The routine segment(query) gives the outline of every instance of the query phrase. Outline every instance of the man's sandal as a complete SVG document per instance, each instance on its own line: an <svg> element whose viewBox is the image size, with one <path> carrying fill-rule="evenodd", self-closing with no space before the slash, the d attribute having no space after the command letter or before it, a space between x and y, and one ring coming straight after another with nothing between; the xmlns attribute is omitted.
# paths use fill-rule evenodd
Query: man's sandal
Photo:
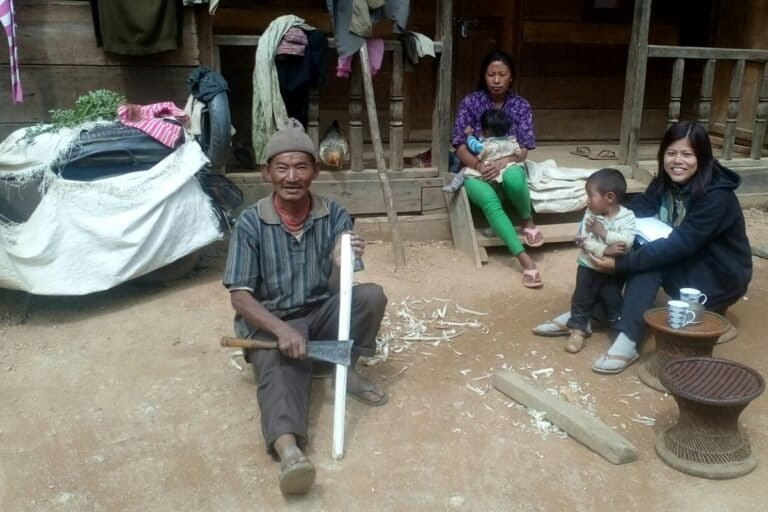
<svg viewBox="0 0 768 512"><path fill-rule="evenodd" d="M544 238L542 232L537 228L523 228L522 230L524 235L525 245L532 248L541 247L544 243Z"/></svg>
<svg viewBox="0 0 768 512"><path fill-rule="evenodd" d="M524 287L531 288L539 288L543 286L543 281L542 281L540 273L538 269L523 269L522 273L523 277L522 283Z"/></svg>
<svg viewBox="0 0 768 512"><path fill-rule="evenodd" d="M369 406L375 407L382 406L388 402L388 396L385 392L376 390L372 382L364 380L360 380L362 384L360 389L352 390L348 388L347 393L357 400ZM370 395L374 395L378 397L375 401L367 396Z"/></svg>
<svg viewBox="0 0 768 512"><path fill-rule="evenodd" d="M316 474L315 467L306 456L301 456L299 459L285 463L281 467L279 478L279 486L282 493L287 494L306 494L314 482Z"/></svg>
<svg viewBox="0 0 768 512"><path fill-rule="evenodd" d="M633 363L639 359L638 353L631 357L626 357L626 356L606 354L602 356L593 364L592 369L595 373L609 375L617 374L622 372ZM604 368L599 365L606 363L607 362L617 362L621 365L614 368Z"/></svg>

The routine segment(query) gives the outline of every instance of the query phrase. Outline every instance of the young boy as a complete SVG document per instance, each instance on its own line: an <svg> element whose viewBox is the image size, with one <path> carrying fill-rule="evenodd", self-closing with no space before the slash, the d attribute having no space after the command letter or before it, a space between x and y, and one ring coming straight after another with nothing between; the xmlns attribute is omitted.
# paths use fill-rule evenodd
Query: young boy
<svg viewBox="0 0 768 512"><path fill-rule="evenodd" d="M571 353L576 353L583 349L586 325L591 316L593 308L597 302L603 302L609 319L614 320L618 314L622 299L621 290L623 283L622 277L612 274L601 273L594 268L590 260L590 255L599 258L625 253L631 249L636 231L636 220L633 212L620 205L626 190L626 180L618 170L610 168L604 168L592 174L588 179L585 186L588 206L578 232L576 242L582 249L577 261L578 265L576 285L572 298L570 318L566 324L571 332L564 349Z"/></svg>
<svg viewBox="0 0 768 512"><path fill-rule="evenodd" d="M488 109L481 116L480 120L483 138L474 137L474 129L468 125L463 132L467 135L466 144L469 150L485 162L491 161L510 156L520 156L520 147L515 136L507 136L511 125L511 119L504 111L496 109ZM480 173L473 169L464 166L455 175L450 185L443 187L445 192L457 192L463 184L466 176L480 177ZM495 180L501 184L503 170Z"/></svg>

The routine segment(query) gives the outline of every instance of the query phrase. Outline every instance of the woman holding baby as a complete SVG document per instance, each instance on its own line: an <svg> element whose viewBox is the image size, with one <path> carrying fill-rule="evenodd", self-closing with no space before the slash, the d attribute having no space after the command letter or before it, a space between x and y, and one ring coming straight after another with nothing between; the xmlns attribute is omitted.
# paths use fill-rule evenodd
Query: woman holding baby
<svg viewBox="0 0 768 512"><path fill-rule="evenodd" d="M645 329L643 313L653 306L659 287L663 288L669 297L678 298L680 288L695 288L707 295L706 310L722 313L745 294L752 275L752 262L743 213L735 192L741 180L738 174L724 167L714 159L711 144L705 127L695 122L683 121L670 126L662 139L658 154L658 174L643 194L633 198L627 206L638 217L656 217L673 228L669 236L638 246L625 254L599 259L592 256L592 264L599 269L624 275L626 280L620 314L614 325L617 335L610 349L593 364L593 371L604 374L620 373L638 358L638 348L643 339ZM567 336L567 313L534 328L534 333L543 336Z"/></svg>
<svg viewBox="0 0 768 512"><path fill-rule="evenodd" d="M535 148L532 111L528 102L510 89L514 78L514 68L511 57L503 52L497 50L488 54L481 64L477 90L465 97L459 104L451 142L463 168L468 170L464 187L470 201L482 210L489 224L518 260L523 270L523 285L529 288L537 288L543 286L541 276L532 258L526 253L517 233L502 204L505 200L513 207L522 224L522 231L526 246L539 247L544 243L542 234L533 222L531 204L524 164L529 150ZM506 115L510 121L506 135L514 138L517 149L513 154L501 158L485 159L471 152L467 144L468 128L476 134L482 133L481 116L490 110L497 110Z"/></svg>

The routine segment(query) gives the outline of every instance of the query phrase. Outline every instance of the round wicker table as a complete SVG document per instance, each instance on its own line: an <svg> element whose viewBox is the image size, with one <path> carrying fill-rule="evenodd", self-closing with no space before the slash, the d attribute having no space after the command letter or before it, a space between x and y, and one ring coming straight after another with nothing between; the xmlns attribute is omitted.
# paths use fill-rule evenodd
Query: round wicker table
<svg viewBox="0 0 768 512"><path fill-rule="evenodd" d="M679 418L677 424L657 436L655 448L660 458L675 469L694 476L715 479L730 479L749 473L757 466L757 459L746 436L740 430L738 420L743 409L765 390L765 380L756 370L728 360L706 357L679 358L666 364L661 371L661 381L673 396L679 407Z"/></svg>
<svg viewBox="0 0 768 512"><path fill-rule="evenodd" d="M642 382L648 386L661 392L667 391L659 379L661 368L668 362L682 357L705 356L712 356L713 348L720 336L730 328L730 323L724 316L708 311L703 312L702 322L698 324L692 324L679 329L675 329L669 326L666 306L647 310L644 314L644 320L654 334L656 342L655 350L646 357L638 369L638 376Z"/></svg>

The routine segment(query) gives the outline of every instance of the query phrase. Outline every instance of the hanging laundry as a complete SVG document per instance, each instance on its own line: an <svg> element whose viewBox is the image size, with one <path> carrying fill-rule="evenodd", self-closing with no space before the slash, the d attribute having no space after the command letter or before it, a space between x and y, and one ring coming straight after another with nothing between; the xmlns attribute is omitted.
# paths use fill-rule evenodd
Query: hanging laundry
<svg viewBox="0 0 768 512"><path fill-rule="evenodd" d="M395 21L393 30L398 33L405 32L409 14L410 0L326 0L326 5L332 21L338 54L342 57L350 56L358 52L364 42L364 37L371 35L372 25L386 18Z"/></svg>
<svg viewBox="0 0 768 512"><path fill-rule="evenodd" d="M139 129L168 147L175 147L181 136L183 131L182 127L177 122L184 124L188 123L188 118L184 111L179 108L172 102L161 102L144 106L133 104L121 105L118 109L118 119L122 124Z"/></svg>
<svg viewBox="0 0 768 512"><path fill-rule="evenodd" d="M284 55L303 56L308 43L308 39L306 33L298 27L291 27L283 37L277 49L277 55Z"/></svg>
<svg viewBox="0 0 768 512"><path fill-rule="evenodd" d="M365 40L369 56L369 66L372 75L376 75L381 68L383 62L384 50L384 40L379 38ZM349 77L351 73L353 55L343 57L339 56L337 63L336 76L342 78Z"/></svg>
<svg viewBox="0 0 768 512"><path fill-rule="evenodd" d="M314 27L307 25L302 18L292 15L285 15L277 18L272 21L260 38L256 51L253 78L252 127L252 142L257 164L264 164L264 150L269 136L277 130L277 126L282 126L288 118L284 101L280 93L280 86L275 61L277 49L283 37L290 28L296 27L314 31Z"/></svg>
<svg viewBox="0 0 768 512"><path fill-rule="evenodd" d="M300 121L302 125L307 126L308 120L309 95L311 88L321 88L324 84L326 76L326 66L328 51L328 41L325 32L318 30L305 32L308 42L303 56L287 55L277 55L275 63L277 69L281 95L285 104L287 115Z"/></svg>
<svg viewBox="0 0 768 512"><path fill-rule="evenodd" d="M18 55L16 41L16 34L15 13L12 0L0 0L0 20L5 30L7 37L9 49L9 65L11 76L11 83L12 99L13 103L19 103L23 102L23 94L20 80Z"/></svg>
<svg viewBox="0 0 768 512"><path fill-rule="evenodd" d="M176 0L90 0L97 43L105 51L125 55L144 55L174 50L181 46L183 15L181 3Z"/></svg>
<svg viewBox="0 0 768 512"><path fill-rule="evenodd" d="M434 41L425 35L417 32L408 32L402 35L402 39L404 44L406 55L409 61L413 64L418 64L420 59L426 56L435 57Z"/></svg>

